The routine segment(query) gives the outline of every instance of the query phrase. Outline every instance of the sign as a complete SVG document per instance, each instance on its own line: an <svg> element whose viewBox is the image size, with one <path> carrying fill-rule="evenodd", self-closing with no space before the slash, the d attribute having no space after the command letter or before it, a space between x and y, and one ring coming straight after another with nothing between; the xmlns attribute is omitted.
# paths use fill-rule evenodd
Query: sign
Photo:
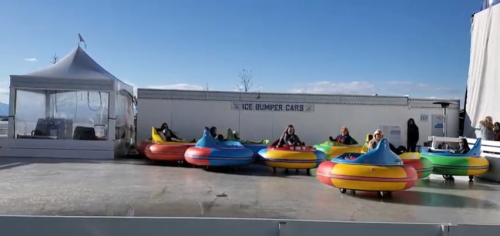
<svg viewBox="0 0 500 236"><path fill-rule="evenodd" d="M248 111L263 111L286 112L315 112L315 104L309 104L287 103L248 103L232 102L231 106L231 110Z"/></svg>
<svg viewBox="0 0 500 236"><path fill-rule="evenodd" d="M423 122L428 122L429 117L428 114L421 114L420 117L420 121Z"/></svg>
<svg viewBox="0 0 500 236"><path fill-rule="evenodd" d="M437 136L441 137L444 136L443 130L444 122L444 116L441 114L433 114L431 117L431 136Z"/></svg>
<svg viewBox="0 0 500 236"><path fill-rule="evenodd" d="M401 146L402 145L401 132L401 127L399 126L380 126L380 128L382 131L384 135L384 138L387 138L391 144L392 143L395 147Z"/></svg>

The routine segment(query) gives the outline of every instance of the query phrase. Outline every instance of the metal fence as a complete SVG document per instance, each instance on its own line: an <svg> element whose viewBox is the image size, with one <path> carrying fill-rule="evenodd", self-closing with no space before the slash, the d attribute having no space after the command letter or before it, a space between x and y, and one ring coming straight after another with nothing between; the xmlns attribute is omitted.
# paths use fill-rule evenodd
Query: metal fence
<svg viewBox="0 0 500 236"><path fill-rule="evenodd" d="M412 236L484 236L497 235L500 230L500 226L492 225L463 225L441 224L392 223L333 222L266 219L240 219L218 218L152 218L132 217L128 218L122 217L60 217L38 216L0 216L0 227L2 235L17 236L107 236L136 236L140 235L155 236L194 236L198 235L223 236L298 236L321 235L364 236L395 236L399 235Z"/></svg>

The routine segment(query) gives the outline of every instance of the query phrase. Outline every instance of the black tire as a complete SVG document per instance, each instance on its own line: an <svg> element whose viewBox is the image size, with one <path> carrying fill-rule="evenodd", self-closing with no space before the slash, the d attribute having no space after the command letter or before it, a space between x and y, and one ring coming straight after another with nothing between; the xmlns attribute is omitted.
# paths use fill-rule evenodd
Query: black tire
<svg viewBox="0 0 500 236"><path fill-rule="evenodd" d="M342 188L340 188L339 191L344 194L348 191L347 190Z"/></svg>
<svg viewBox="0 0 500 236"><path fill-rule="evenodd" d="M273 167L273 173L277 173L275 172L277 171L275 167Z"/></svg>
<svg viewBox="0 0 500 236"><path fill-rule="evenodd" d="M474 181L474 176L470 175L469 177L469 181Z"/></svg>
<svg viewBox="0 0 500 236"><path fill-rule="evenodd" d="M392 193L388 191L380 191L379 190L378 195L380 198L389 197L393 194Z"/></svg>
<svg viewBox="0 0 500 236"><path fill-rule="evenodd" d="M296 173L299 173L299 169L296 169Z"/></svg>
<svg viewBox="0 0 500 236"><path fill-rule="evenodd" d="M306 173L307 175L311 175L311 172L310 171L312 170L308 169L307 168Z"/></svg>
<svg viewBox="0 0 500 236"><path fill-rule="evenodd" d="M446 180L454 180L453 176L451 175L443 175L443 178Z"/></svg>
<svg viewBox="0 0 500 236"><path fill-rule="evenodd" d="M356 195L356 191L355 190L351 190L351 194L354 195Z"/></svg>
<svg viewBox="0 0 500 236"><path fill-rule="evenodd" d="M289 169L285 169L285 173L289 173Z"/></svg>

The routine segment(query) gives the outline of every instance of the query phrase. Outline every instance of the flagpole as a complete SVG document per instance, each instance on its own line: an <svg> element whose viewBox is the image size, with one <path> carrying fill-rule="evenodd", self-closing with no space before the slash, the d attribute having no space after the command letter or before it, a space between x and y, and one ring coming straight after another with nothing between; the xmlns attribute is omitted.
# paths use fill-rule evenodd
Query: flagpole
<svg viewBox="0 0 500 236"><path fill-rule="evenodd" d="M87 47L86 41L84 40L80 33L78 33L78 45L80 48L80 43L83 43L84 45L84 49L88 48Z"/></svg>

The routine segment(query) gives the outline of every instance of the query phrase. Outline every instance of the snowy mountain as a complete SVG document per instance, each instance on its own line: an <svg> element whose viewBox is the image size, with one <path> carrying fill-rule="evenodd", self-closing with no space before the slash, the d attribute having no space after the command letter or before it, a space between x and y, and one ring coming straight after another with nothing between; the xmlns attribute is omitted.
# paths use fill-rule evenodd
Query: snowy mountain
<svg viewBox="0 0 500 236"><path fill-rule="evenodd" d="M74 107L64 109L60 109L60 111L64 111L68 114L74 115L76 109L78 109L79 116L85 117L89 117L94 118L95 116L95 112L91 111L88 106L87 104L82 104L84 105L79 104L78 108ZM3 103L0 102L0 116L8 116L9 110L9 104ZM133 112L137 113L137 111L135 107ZM91 109L97 109L98 107L94 108Z"/></svg>

